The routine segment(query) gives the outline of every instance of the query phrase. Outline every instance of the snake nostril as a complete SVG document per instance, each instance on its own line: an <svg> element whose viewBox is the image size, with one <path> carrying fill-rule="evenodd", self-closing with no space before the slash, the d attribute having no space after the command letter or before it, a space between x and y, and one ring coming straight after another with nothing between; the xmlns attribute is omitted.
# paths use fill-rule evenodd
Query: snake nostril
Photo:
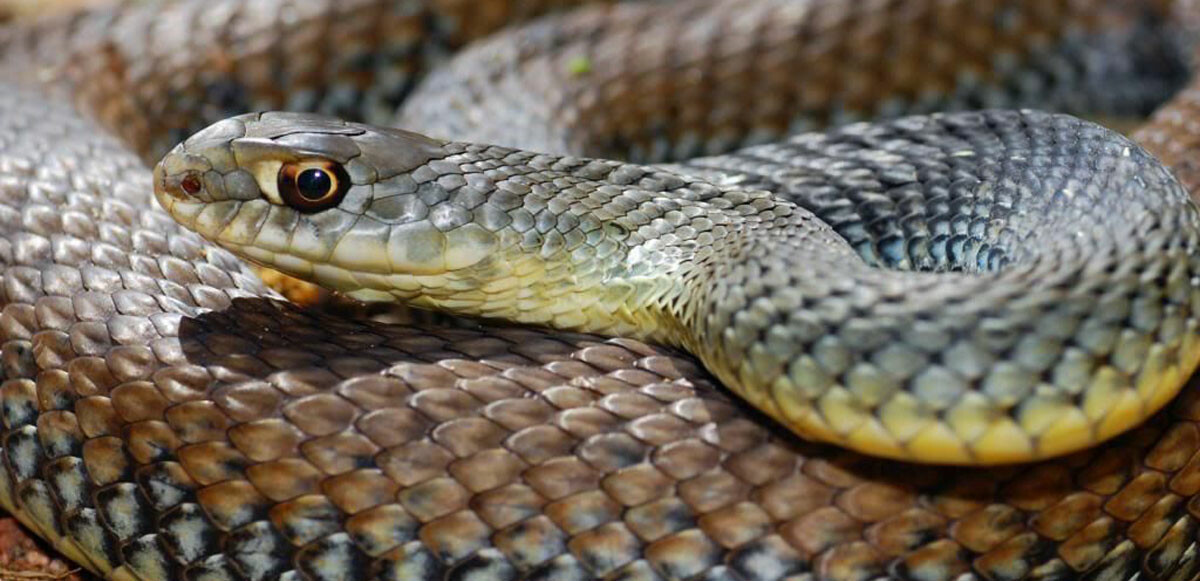
<svg viewBox="0 0 1200 581"><path fill-rule="evenodd" d="M184 192L190 195L197 195L202 189L202 181L194 174L189 174L180 179L180 186Z"/></svg>

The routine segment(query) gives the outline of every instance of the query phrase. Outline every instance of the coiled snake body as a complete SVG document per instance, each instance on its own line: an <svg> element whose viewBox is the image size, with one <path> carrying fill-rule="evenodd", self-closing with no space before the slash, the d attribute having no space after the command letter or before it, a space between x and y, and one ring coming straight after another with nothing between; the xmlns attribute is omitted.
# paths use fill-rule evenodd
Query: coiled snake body
<svg viewBox="0 0 1200 581"><path fill-rule="evenodd" d="M698 2L601 6L550 18L471 47L412 92L415 75L465 40L548 7L533 3L281 2L131 6L5 31L5 72L12 80L0 93L1 504L73 560L110 579L850 579L1195 578L1200 482L1200 402L1184 385L1196 366L1200 217L1189 197L1194 98L1185 90L1134 135L1175 169L1175 176L1133 141L1073 117L1023 110L933 114L797 135L809 126L937 109L1035 105L1101 115L1143 114L1183 82L1192 14L1186 2ZM550 327L406 325L291 306L277 299L232 255L181 229L151 203L150 190L178 222L240 255L372 300L400 298L423 307ZM168 153L152 176L132 150L152 159L188 131L244 109L304 109L384 122L401 100L400 125L434 137L299 113L252 113L217 122ZM719 383L681 354L573 330L673 344L694 353ZM928 463L1019 464L987 468L931 467ZM600 160L621 155L656 166Z"/></svg>

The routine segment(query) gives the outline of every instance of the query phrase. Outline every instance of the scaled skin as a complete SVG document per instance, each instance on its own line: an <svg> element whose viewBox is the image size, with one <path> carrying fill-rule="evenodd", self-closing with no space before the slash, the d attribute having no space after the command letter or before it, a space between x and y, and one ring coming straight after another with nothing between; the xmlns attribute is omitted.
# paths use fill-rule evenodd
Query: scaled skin
<svg viewBox="0 0 1200 581"><path fill-rule="evenodd" d="M156 169L157 198L179 222L245 258L365 300L398 300L446 312L655 341L687 348L730 388L798 434L870 454L922 462L961 464L1013 463L1058 456L1100 443L1140 423L1174 397L1200 357L1190 333L1198 212L1169 173L1124 138L1095 125L1040 113L990 112L913 118L788 141L662 168L433 140L416 134L300 114L254 114L220 122L178 146ZM971 178L943 203L962 215L947 220L932 203L919 234L974 221L980 226L959 239L869 240L872 249L906 248L900 255L862 256L837 232L801 206L820 207L822 170L829 186L878 173L886 184L880 199L941 187L940 173ZM277 189L281 167L317 163L340 163L353 183L340 203L315 211L293 209ZM1161 262L1165 277L1125 287L1126 271ZM816 181L790 189L770 181L782 172L810 172ZM869 197L855 211L897 221ZM1105 359L1081 359L1077 344ZM185 192L183 179L203 189Z"/></svg>
<svg viewBox="0 0 1200 581"><path fill-rule="evenodd" d="M84 566L113 580L277 576L559 579L665 576L843 579L982 578L1194 578L1195 502L1200 489L1200 407L1193 384L1171 407L1128 435L1061 459L1000 469L940 469L884 461L801 441L746 407L732 403L688 357L637 342L530 329L390 325L296 309L276 301L232 255L181 229L149 200L150 172L129 153L180 142L182 127L199 128L232 112L299 105L346 106L344 82L373 84L361 51L399 47L403 55L446 55L446 37L460 39L525 13L534 0L412 3L311 0L281 17L295 1L186 1L122 6L115 21L102 14L17 36L2 52L20 80L63 80L87 116L6 84L2 90L0 285L4 416L0 504ZM795 2L708 2L731 8L739 27L719 26L684 2L656 3L691 17L653 20L655 33L625 35L648 50L622 51L575 29L567 37L651 71L659 64L747 48L753 58L701 78L733 81L693 85L704 98L679 100L686 129L714 98L760 95L755 73L795 81L799 91L770 92L839 106L856 93L884 96L862 66L844 67L847 46L881 51L854 54L868 63L916 62L918 77L898 77L951 91L979 80L956 72L990 53L961 50L964 31L992 31L997 9L1022 15L997 43L970 34L971 47L1004 48L1011 41L1051 38L1121 22L1103 18L1109 8L1140 3L1013 1ZM857 212L833 206L820 213L874 265L926 267L889 244L864 245ZM1193 158L1191 107L1172 107L1143 135L1175 160ZM773 60L753 51L788 44L745 42L738 30L776 41L789 30L817 44L803 59ZM656 132L653 107L643 121L609 124L599 113L627 111L583 90L586 123ZM708 127L725 130L745 112L788 122L791 109L767 106L717 108ZM822 178L826 169L869 166L876 158L852 147L842 158L815 156L801 174ZM1159 94L1153 84L1101 76L1099 100ZM770 6L818 6L819 28L794 25ZM683 134L680 151L726 143L726 132ZM382 58L386 95L429 63L398 71ZM621 96L661 95L640 83L608 83ZM488 76L469 66L458 69L504 103ZM536 85L516 81L518 102L538 107ZM592 80L631 69L610 66L591 55ZM1149 65L1106 69L1153 73L1164 60L1137 50ZM1039 71L1069 85L1033 85L1063 96L1087 89ZM887 23L918 24L911 35L890 35ZM1131 48L1107 36L1100 56ZM374 31L400 34L397 44L379 46ZM541 35L563 60L581 58ZM106 136L93 117L123 136L124 145ZM1116 292L1098 311L1119 312ZM511 124L508 112L475 117ZM1038 53L1027 64L1062 64ZM897 8L919 20L891 21ZM933 217L930 227L964 224ZM1020 94L1044 105L1045 94ZM741 159L743 172L762 160Z"/></svg>

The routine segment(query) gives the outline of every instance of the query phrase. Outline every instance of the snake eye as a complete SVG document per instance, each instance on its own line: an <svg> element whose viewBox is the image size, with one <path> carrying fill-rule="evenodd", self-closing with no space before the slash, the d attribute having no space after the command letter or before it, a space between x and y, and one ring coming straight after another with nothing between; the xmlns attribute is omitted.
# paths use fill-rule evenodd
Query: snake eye
<svg viewBox="0 0 1200 581"><path fill-rule="evenodd" d="M314 161L308 162L284 164L279 171L277 185L280 196L291 207L302 212L316 212L337 205L344 196L350 185L349 177L341 165L330 161Z"/></svg>

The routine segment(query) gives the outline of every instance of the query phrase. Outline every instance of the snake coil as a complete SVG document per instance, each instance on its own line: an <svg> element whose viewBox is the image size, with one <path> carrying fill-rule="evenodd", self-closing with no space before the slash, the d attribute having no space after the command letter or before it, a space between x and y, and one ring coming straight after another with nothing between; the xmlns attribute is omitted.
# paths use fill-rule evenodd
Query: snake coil
<svg viewBox="0 0 1200 581"><path fill-rule="evenodd" d="M1197 365L1198 235L1192 136L1198 99L1185 88L1129 139L1094 124L1021 106L1114 116L1146 114L1186 82L1192 17L1188 2L1130 1L654 2L587 7L513 28L445 57L473 39L555 7L561 2L187 1L110 8L3 30L0 52L0 504L72 560L109 579L1191 579L1199 573L1200 405L1185 384ZM341 289L352 296L527 324L428 325L295 307L278 299L233 254ZM684 347L703 363L666 349L607 334ZM909 462L1022 465L949 468ZM151 172L145 164L182 140Z"/></svg>

